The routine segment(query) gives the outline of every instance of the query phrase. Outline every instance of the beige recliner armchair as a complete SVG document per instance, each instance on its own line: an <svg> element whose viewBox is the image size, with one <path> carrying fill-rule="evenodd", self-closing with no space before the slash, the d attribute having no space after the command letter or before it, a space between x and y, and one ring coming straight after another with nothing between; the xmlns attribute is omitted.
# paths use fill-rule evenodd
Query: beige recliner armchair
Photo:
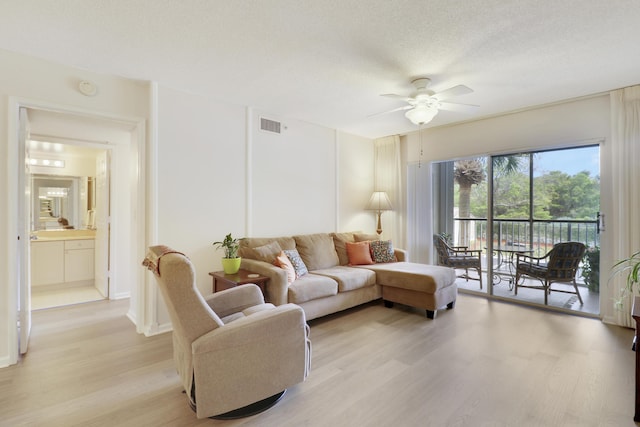
<svg viewBox="0 0 640 427"><path fill-rule="evenodd" d="M191 407L195 410L198 418L235 418L255 414L275 404L287 388L304 381L310 369L311 347L304 312L298 305L287 304L276 307L265 302L258 285L244 285L203 297L197 289L193 265L187 257L165 246L150 247L143 264L153 271L169 312L173 327L174 359Z"/></svg>

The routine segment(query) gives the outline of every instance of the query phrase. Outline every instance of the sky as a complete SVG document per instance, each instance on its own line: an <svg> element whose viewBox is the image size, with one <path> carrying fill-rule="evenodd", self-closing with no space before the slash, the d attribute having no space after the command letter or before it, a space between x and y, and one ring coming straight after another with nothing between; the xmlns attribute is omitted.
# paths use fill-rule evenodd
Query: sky
<svg viewBox="0 0 640 427"><path fill-rule="evenodd" d="M570 175L574 175L582 171L586 170L590 172L592 176L600 175L599 168L599 146L592 146L576 149L551 151L547 152L537 153L534 158L534 176L538 176L551 171L561 171Z"/></svg>

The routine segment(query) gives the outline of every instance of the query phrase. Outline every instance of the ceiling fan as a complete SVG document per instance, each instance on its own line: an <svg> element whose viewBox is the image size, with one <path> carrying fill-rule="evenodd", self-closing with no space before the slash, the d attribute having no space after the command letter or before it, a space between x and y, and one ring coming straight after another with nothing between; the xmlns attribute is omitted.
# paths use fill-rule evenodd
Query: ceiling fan
<svg viewBox="0 0 640 427"><path fill-rule="evenodd" d="M471 93L474 91L465 85L458 85L437 93L427 88L432 80L426 77L420 77L415 79L411 82L416 90L409 96L405 96L393 94L383 94L382 96L391 98L400 99L408 103L409 105L373 115L385 114L393 112L406 110L405 115L411 122L417 125L421 125L430 122L440 110L461 111L477 107L477 105L453 103L446 100L453 97Z"/></svg>

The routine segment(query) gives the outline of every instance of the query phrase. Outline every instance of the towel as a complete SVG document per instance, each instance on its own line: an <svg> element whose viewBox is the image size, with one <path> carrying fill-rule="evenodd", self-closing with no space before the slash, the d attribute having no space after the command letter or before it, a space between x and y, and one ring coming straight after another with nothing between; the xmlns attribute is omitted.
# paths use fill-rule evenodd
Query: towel
<svg viewBox="0 0 640 427"><path fill-rule="evenodd" d="M149 247L149 249L144 260L143 259L142 265L146 267L156 275L160 277L160 261L161 257L167 254L172 253L176 253L184 256L184 254L178 251L172 249L167 246L162 245L155 246Z"/></svg>

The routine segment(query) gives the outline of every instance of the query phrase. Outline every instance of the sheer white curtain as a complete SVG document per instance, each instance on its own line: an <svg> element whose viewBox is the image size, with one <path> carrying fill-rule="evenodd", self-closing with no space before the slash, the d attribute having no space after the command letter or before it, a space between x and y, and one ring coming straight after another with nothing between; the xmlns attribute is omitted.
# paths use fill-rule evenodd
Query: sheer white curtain
<svg viewBox="0 0 640 427"><path fill-rule="evenodd" d="M432 246L433 225L432 202L432 164L416 163L408 164L407 173L407 241L406 248L409 252L410 261L428 264L432 263L430 251Z"/></svg>
<svg viewBox="0 0 640 427"><path fill-rule="evenodd" d="M613 188L618 197L614 201L612 209L613 218L609 221L613 234L612 256L614 261L625 258L640 249L640 119L640 85L611 92L611 154L613 175L612 180ZM622 304L615 312L615 320L618 324L629 327L635 327L630 314L633 297L629 295L622 300ZM614 298L618 298L625 284L625 277L618 277L611 281Z"/></svg>
<svg viewBox="0 0 640 427"><path fill-rule="evenodd" d="M400 141L399 136L396 135L374 140L374 191L386 191L393 207L393 211L386 211L382 213L382 218L383 238L393 240L394 246L404 248L405 240L403 235L404 223L403 207L405 203L402 183Z"/></svg>

